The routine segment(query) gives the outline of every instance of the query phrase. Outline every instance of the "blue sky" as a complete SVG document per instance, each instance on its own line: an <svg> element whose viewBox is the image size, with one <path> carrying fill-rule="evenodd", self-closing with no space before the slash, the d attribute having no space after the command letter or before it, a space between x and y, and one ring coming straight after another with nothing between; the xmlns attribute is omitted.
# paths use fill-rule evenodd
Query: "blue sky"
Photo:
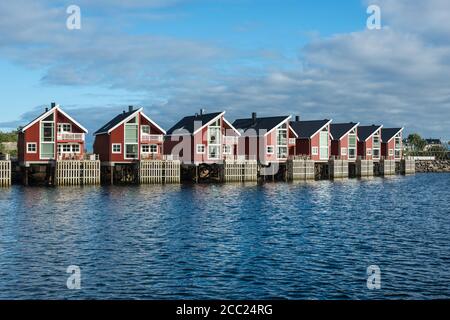
<svg viewBox="0 0 450 320"><path fill-rule="evenodd" d="M386 126L405 126L406 133L416 131L427 137L449 139L448 128L450 124L450 44L450 3L443 0L420 1L392 0L363 1L357 0L342 1L204 0L178 0L88 1L19 0L0 4L0 83L2 90L0 128L4 130L22 125L42 111L51 101L56 101L75 116L92 132L129 104L143 106L147 114L167 129L181 117L203 108L209 111L227 110L227 117L232 120L255 111L262 115L298 114L305 119L333 118L335 122L358 121L364 124L382 123ZM366 7L372 3L380 5L383 30L366 30ZM71 4L80 5L82 15L82 29L69 31L65 26L67 15L64 10Z"/></svg>

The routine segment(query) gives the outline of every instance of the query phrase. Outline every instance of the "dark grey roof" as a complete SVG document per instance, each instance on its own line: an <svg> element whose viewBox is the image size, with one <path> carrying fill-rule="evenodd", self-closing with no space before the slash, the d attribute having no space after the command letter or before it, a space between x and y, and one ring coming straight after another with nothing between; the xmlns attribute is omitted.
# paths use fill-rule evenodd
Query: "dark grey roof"
<svg viewBox="0 0 450 320"><path fill-rule="evenodd" d="M363 142L377 130L382 126L380 125L373 125L369 126L358 126L358 137L359 141Z"/></svg>
<svg viewBox="0 0 450 320"><path fill-rule="evenodd" d="M387 142L397 134L402 128L382 128L381 133L381 138L382 142Z"/></svg>
<svg viewBox="0 0 450 320"><path fill-rule="evenodd" d="M262 129L265 133L271 130L277 126L290 116L276 116L274 117L257 117L254 121L253 118L238 119L234 121L232 125L238 130L244 131L244 134L248 130L253 130L258 134Z"/></svg>
<svg viewBox="0 0 450 320"><path fill-rule="evenodd" d="M330 131L333 138L333 140L338 140L353 128L356 124L356 123L351 122L349 123L332 123L330 126Z"/></svg>
<svg viewBox="0 0 450 320"><path fill-rule="evenodd" d="M290 124L292 128L296 133L298 136L298 138L311 138L314 133L315 133L328 123L331 120L325 119L324 120L320 120L300 121L291 121Z"/></svg>
<svg viewBox="0 0 450 320"><path fill-rule="evenodd" d="M181 130L186 131L192 134L194 131L203 126L224 112L214 112L216 113L211 113L200 115L188 116L183 118L171 128L167 131L167 135L168 135L172 134L177 132L174 131ZM196 122L200 122L199 124L197 123L196 125Z"/></svg>
<svg viewBox="0 0 450 320"><path fill-rule="evenodd" d="M438 145L442 144L441 140L439 139L434 139L428 138L430 139L425 139L426 143L429 145Z"/></svg>
<svg viewBox="0 0 450 320"><path fill-rule="evenodd" d="M122 112L122 113L118 115L102 127L95 132L94 135L100 134L102 133L106 133L111 129L115 127L116 125L120 123L128 117L135 113L139 111L139 109L137 109L130 111L126 112Z"/></svg>

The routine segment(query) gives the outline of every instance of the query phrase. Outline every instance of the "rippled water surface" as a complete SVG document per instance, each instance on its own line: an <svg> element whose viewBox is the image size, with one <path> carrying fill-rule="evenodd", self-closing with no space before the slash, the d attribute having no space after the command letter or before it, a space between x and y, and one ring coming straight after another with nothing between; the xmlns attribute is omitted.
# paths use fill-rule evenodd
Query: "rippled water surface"
<svg viewBox="0 0 450 320"><path fill-rule="evenodd" d="M137 187L27 188L18 186L0 190L0 298L139 299L199 298L244 299L286 298L293 299L415 299L450 298L450 174L418 174L414 176L331 182L250 184L141 186ZM381 290L368 290L366 284L368 265L378 265L381 270ZM77 264L81 269L81 290L68 290L66 267Z"/></svg>

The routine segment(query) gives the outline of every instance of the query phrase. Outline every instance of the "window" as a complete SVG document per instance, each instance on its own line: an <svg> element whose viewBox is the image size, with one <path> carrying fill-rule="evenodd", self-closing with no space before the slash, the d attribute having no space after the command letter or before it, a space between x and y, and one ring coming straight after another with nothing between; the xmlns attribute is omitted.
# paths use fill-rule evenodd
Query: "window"
<svg viewBox="0 0 450 320"><path fill-rule="evenodd" d="M312 155L318 155L318 147L312 147Z"/></svg>
<svg viewBox="0 0 450 320"><path fill-rule="evenodd" d="M60 123L62 124L58 124L58 132L61 133L68 133L72 132L72 125L68 123Z"/></svg>
<svg viewBox="0 0 450 320"><path fill-rule="evenodd" d="M47 122L43 123L45 122L42 123L41 136L41 141L44 142L54 142L54 123Z"/></svg>
<svg viewBox="0 0 450 320"><path fill-rule="evenodd" d="M288 156L288 151L287 147L283 146L279 146L277 149L277 159L286 159Z"/></svg>
<svg viewBox="0 0 450 320"><path fill-rule="evenodd" d="M76 144L73 144L72 147L72 152L75 153L80 153L80 145Z"/></svg>
<svg viewBox="0 0 450 320"><path fill-rule="evenodd" d="M141 145L141 152L144 153L150 153L150 146L148 145Z"/></svg>
<svg viewBox="0 0 450 320"><path fill-rule="evenodd" d="M126 144L125 147L125 158L128 159L137 159L138 157L138 144Z"/></svg>
<svg viewBox="0 0 450 320"><path fill-rule="evenodd" d="M342 156L346 156L347 154L347 148L343 147L341 149L341 154Z"/></svg>
<svg viewBox="0 0 450 320"><path fill-rule="evenodd" d="M368 148L366 152L367 156L371 156L372 154L372 149Z"/></svg>
<svg viewBox="0 0 450 320"><path fill-rule="evenodd" d="M373 149L373 157L377 159L380 157L380 149Z"/></svg>
<svg viewBox="0 0 450 320"><path fill-rule="evenodd" d="M148 134L149 136L150 132L150 126L146 125L142 125L141 128L141 133L144 134Z"/></svg>
<svg viewBox="0 0 450 320"><path fill-rule="evenodd" d="M393 156L394 154L394 150L393 149L389 149L389 156Z"/></svg>
<svg viewBox="0 0 450 320"><path fill-rule="evenodd" d="M27 143L27 153L36 153L37 151L37 143Z"/></svg>
<svg viewBox="0 0 450 320"><path fill-rule="evenodd" d="M223 148L223 154L228 155L232 154L231 153L231 146L229 145L224 145Z"/></svg>
<svg viewBox="0 0 450 320"><path fill-rule="evenodd" d="M63 154L76 153L80 153L80 145L76 144L58 144L58 154Z"/></svg>
<svg viewBox="0 0 450 320"><path fill-rule="evenodd" d="M115 154L120 154L121 152L121 144L112 144L112 153Z"/></svg>
<svg viewBox="0 0 450 320"><path fill-rule="evenodd" d="M205 152L205 145L203 144L197 144L196 148L197 154L204 154Z"/></svg>
<svg viewBox="0 0 450 320"><path fill-rule="evenodd" d="M269 154L274 154L274 146L272 145L271 145L267 146L267 148L266 153Z"/></svg>
<svg viewBox="0 0 450 320"><path fill-rule="evenodd" d="M329 157L328 151L329 135L327 127L325 127L320 133L320 159L325 160L327 160Z"/></svg>
<svg viewBox="0 0 450 320"><path fill-rule="evenodd" d="M220 125L221 121L222 120L218 119L208 127L208 140L207 138L208 144L208 159L214 160L218 160L220 156L222 133Z"/></svg>
<svg viewBox="0 0 450 320"><path fill-rule="evenodd" d="M208 148L208 155L209 159L211 159L215 160L219 159L220 151L220 146L214 145L210 145Z"/></svg>
<svg viewBox="0 0 450 320"><path fill-rule="evenodd" d="M150 146L150 153L154 154L158 153L158 146L154 144L153 144L151 145Z"/></svg>
<svg viewBox="0 0 450 320"><path fill-rule="evenodd" d="M348 155L349 159L355 159L356 155L356 148L349 148L348 151Z"/></svg>
<svg viewBox="0 0 450 320"><path fill-rule="evenodd" d="M348 158L351 159L355 159L356 157L356 146L357 142L356 135L356 131L357 130L353 129L348 138Z"/></svg>

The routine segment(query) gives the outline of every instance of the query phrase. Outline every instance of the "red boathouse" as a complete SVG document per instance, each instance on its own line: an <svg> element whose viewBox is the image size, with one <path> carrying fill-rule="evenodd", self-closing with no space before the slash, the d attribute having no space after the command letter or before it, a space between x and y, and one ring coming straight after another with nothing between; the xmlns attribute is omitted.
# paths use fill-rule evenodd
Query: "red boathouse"
<svg viewBox="0 0 450 320"><path fill-rule="evenodd" d="M358 138L358 156L359 156L366 160L370 160L379 161L381 156L381 130L384 125L372 125L370 126L358 126L358 132L357 130Z"/></svg>
<svg viewBox="0 0 450 320"><path fill-rule="evenodd" d="M257 160L264 165L268 165L271 163L282 163L286 162L290 153L294 153L296 133L291 130L289 124L291 116L257 117L257 113L252 113L252 118L237 119L233 124L241 133L239 154L251 160Z"/></svg>
<svg viewBox="0 0 450 320"><path fill-rule="evenodd" d="M307 156L312 160L319 162L326 162L329 160L331 153L330 151L331 147L330 125L332 121L327 119L322 120L300 121L300 119L297 115L296 121L292 121L290 125L292 129L296 134L298 136L296 140L296 148L295 155L300 156Z"/></svg>
<svg viewBox="0 0 450 320"><path fill-rule="evenodd" d="M349 122L351 123L331 123L330 127L331 137L331 156L335 157L342 160L355 161L357 157L357 132L359 123Z"/></svg>
<svg viewBox="0 0 450 320"><path fill-rule="evenodd" d="M30 165L37 164L45 165L56 160L79 160L83 159L85 151L85 135L89 132L85 128L69 115L61 109L59 105L52 103L50 108L46 108L44 113L43 113L20 130L18 134L18 159L21 166L29 167Z"/></svg>
<svg viewBox="0 0 450 320"><path fill-rule="evenodd" d="M205 113L202 109L199 114L191 116L184 117L171 128L167 132L164 142L164 150L165 154L179 159L185 164L215 164L227 159L234 159L237 154L237 148L238 138L240 134L231 123L228 122L224 116L225 112Z"/></svg>
<svg viewBox="0 0 450 320"><path fill-rule="evenodd" d="M385 159L390 160L394 160L399 161L402 157L402 136L403 128L381 128L381 154Z"/></svg>
<svg viewBox="0 0 450 320"><path fill-rule="evenodd" d="M135 109L130 105L128 111L124 111L94 133L95 138L94 145L94 153L98 155L103 165L126 164L148 159L161 159L163 152L163 143L165 132L162 128L146 115L143 113L143 108Z"/></svg>

